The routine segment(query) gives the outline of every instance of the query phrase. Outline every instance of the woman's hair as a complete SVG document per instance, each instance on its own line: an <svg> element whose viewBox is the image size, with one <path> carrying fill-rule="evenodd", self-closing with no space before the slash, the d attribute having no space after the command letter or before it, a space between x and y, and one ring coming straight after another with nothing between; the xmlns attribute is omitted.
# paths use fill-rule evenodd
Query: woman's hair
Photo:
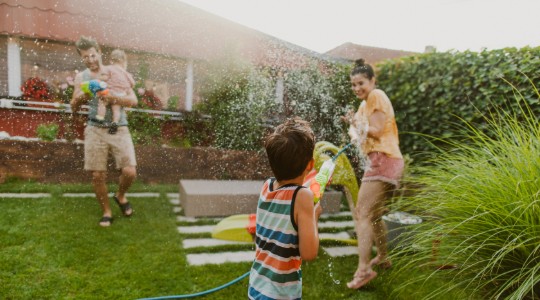
<svg viewBox="0 0 540 300"><path fill-rule="evenodd" d="M365 63L364 59L360 58L361 59L357 59L354 63L354 66L350 74L352 76L359 74L363 74L368 80L371 80L375 75L373 68L370 64Z"/></svg>

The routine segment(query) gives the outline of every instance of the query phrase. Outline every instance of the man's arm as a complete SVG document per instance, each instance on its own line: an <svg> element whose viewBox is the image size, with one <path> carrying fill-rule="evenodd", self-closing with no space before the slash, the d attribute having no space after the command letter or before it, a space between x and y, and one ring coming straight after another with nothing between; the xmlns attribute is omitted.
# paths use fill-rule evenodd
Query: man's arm
<svg viewBox="0 0 540 300"><path fill-rule="evenodd" d="M70 101L71 109L73 113L77 112L83 104L87 103L90 99L90 97L85 93L81 90L82 77L82 73L78 73L75 77L74 82L74 91L72 96L72 100Z"/></svg>
<svg viewBox="0 0 540 300"><path fill-rule="evenodd" d="M300 255L302 259L307 261L315 259L318 254L319 245L318 226L318 219L322 211L320 204L320 202L315 205L313 201L313 193L308 189L300 189L297 194L297 197L295 201L295 218L298 226L299 244Z"/></svg>

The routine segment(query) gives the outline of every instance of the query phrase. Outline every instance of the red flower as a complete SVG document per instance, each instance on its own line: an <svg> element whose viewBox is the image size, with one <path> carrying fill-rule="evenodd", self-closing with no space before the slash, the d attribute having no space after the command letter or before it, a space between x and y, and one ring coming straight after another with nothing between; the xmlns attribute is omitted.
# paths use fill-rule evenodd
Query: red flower
<svg viewBox="0 0 540 300"><path fill-rule="evenodd" d="M143 94L139 96L139 106L143 108L147 108L155 110L161 110L162 108L162 104L160 100L152 91L146 90L145 90Z"/></svg>
<svg viewBox="0 0 540 300"><path fill-rule="evenodd" d="M50 100L52 95L46 82L37 77L29 77L24 83L21 87L21 90L23 94L23 99L31 101L37 101Z"/></svg>

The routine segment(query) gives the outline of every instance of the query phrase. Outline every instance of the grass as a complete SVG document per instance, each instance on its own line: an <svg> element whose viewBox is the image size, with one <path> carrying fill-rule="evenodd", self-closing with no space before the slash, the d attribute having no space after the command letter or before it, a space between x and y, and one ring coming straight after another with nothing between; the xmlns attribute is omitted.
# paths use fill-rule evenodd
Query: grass
<svg viewBox="0 0 540 300"><path fill-rule="evenodd" d="M129 299L197 293L226 283L249 271L250 263L231 263L219 265L192 266L187 263L186 254L228 250L249 250L254 246L221 246L210 249L182 249L182 240L198 235L181 234L176 230L177 222L165 193L176 192L176 187L166 185L146 186L137 183L132 191L159 191L161 196L157 198L131 198L136 212L132 218L123 218L116 206L114 224L109 228L100 228L97 224L100 214L99 208L94 198L65 198L61 196L62 192L88 192L92 189L87 185L53 185L11 180L0 186L0 192L49 192L53 197L37 199L0 198L0 299ZM379 276L366 288L358 291L348 290L345 285L354 272L358 259L354 256L334 258L327 256L321 249L319 259L303 264L304 299L391 299L419 299L444 283L444 279L435 279L421 285L411 286L408 292L395 293L400 283L389 283L387 279L394 270L381 271ZM199 299L245 299L249 280L245 279L227 288ZM414 268L400 275L403 279L416 273L426 273L423 269ZM462 289L440 299L457 299L466 294ZM211 220L201 219L200 225L212 224Z"/></svg>

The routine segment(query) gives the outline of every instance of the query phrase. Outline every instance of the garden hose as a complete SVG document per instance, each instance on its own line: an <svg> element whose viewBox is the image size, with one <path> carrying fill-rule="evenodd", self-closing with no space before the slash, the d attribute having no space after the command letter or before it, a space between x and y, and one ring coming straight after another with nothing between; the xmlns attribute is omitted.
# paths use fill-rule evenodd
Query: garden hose
<svg viewBox="0 0 540 300"><path fill-rule="evenodd" d="M138 300L152 300L173 299L180 299L193 298L210 294L230 286L238 282L247 277L250 273L251 272L248 272L229 282L218 287L201 292L196 293L192 294L178 295L164 296L149 298L142 298Z"/></svg>

